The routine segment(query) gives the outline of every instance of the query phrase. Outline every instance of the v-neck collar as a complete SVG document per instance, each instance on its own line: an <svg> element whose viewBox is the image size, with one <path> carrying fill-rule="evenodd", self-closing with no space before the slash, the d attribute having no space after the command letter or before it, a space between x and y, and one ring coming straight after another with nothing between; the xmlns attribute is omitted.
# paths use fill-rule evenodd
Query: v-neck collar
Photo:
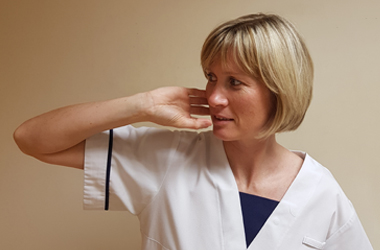
<svg viewBox="0 0 380 250"><path fill-rule="evenodd" d="M273 250L278 249L284 237L295 221L300 213L307 203L321 178L321 174L314 170L314 162L311 157L305 153L297 151L293 151L302 157L304 161L298 174L273 212L250 245L247 250ZM218 195L220 206L219 206L222 223L223 245L225 250L241 250L246 249L244 225L241 208L238 188L224 149L222 141L211 135L212 145L210 156L213 163L210 167L210 171ZM309 178L312 174L313 178Z"/></svg>

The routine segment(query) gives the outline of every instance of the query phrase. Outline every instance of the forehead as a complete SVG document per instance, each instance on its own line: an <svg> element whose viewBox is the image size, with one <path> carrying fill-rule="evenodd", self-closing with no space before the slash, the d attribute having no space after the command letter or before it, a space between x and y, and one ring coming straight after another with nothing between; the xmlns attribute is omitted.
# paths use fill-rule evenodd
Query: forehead
<svg viewBox="0 0 380 250"><path fill-rule="evenodd" d="M243 67L238 63L236 61L232 55L229 56L223 59L221 56L217 56L208 67L204 68L206 72L213 71L223 71L223 73L227 74L242 75L247 76L245 75L250 75L248 72L244 71Z"/></svg>

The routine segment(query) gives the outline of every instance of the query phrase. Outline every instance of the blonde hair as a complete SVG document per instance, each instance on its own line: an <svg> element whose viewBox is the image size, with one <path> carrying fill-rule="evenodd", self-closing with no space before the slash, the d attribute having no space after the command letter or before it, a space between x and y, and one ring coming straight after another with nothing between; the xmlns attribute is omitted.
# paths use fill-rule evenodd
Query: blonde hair
<svg viewBox="0 0 380 250"><path fill-rule="evenodd" d="M256 79L262 81L273 94L275 98L274 113L267 125L259 136L261 138L280 132L295 130L302 122L312 97L313 71L313 64L307 48L303 40L290 22L277 15L268 15L260 13L240 17L222 24L213 30L207 38L203 46L201 54L201 62L204 72L209 68L214 61L221 60L222 65L228 66L228 60L233 60L236 65L244 72Z"/></svg>

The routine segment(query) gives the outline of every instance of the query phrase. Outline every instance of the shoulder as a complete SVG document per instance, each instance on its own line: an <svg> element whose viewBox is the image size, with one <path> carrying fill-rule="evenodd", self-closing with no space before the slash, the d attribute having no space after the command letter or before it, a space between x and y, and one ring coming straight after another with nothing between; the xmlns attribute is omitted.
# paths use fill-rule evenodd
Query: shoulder
<svg viewBox="0 0 380 250"><path fill-rule="evenodd" d="M338 182L328 168L324 166L317 161L308 154L304 152L304 162L302 166L301 171L303 171L303 175L306 181L312 179L316 179L319 181L315 182L315 192L318 197L330 201L335 201L334 204L337 202L344 202L350 205L350 203L347 197Z"/></svg>
<svg viewBox="0 0 380 250"><path fill-rule="evenodd" d="M117 142L137 145L142 144L149 144L153 146L156 145L159 147L166 147L170 146L172 148L193 148L201 143L205 143L209 144L213 139L212 131L204 131L200 132L193 130L180 130L170 129L163 127L158 128L156 127L135 127L131 125L125 126L113 129L113 139ZM96 135L99 137L108 137L110 131L106 131L101 135Z"/></svg>
<svg viewBox="0 0 380 250"><path fill-rule="evenodd" d="M302 167L305 172L307 172L307 177L312 178L319 176L319 182L317 187L318 193L327 197L333 198L339 200L348 200L341 187L338 182L328 168L327 168L314 159L309 154L305 153L303 166Z"/></svg>
<svg viewBox="0 0 380 250"><path fill-rule="evenodd" d="M305 154L304 164L303 167L309 173L307 178L320 178L316 185L311 205L322 209L324 214L330 219L330 225L329 236L340 230L345 226L347 226L352 219L357 215L351 202L333 175L329 170L314 159L309 154Z"/></svg>
<svg viewBox="0 0 380 250"><path fill-rule="evenodd" d="M112 130L113 132L113 136L116 137L127 140L132 140L137 139L135 140L148 139L152 140L154 139L158 140L162 140L170 138L190 138L196 136L197 134L196 132L173 130L163 127L149 127L145 126L139 127L135 127L132 125L127 125L125 126L119 127ZM110 133L106 131L102 133Z"/></svg>

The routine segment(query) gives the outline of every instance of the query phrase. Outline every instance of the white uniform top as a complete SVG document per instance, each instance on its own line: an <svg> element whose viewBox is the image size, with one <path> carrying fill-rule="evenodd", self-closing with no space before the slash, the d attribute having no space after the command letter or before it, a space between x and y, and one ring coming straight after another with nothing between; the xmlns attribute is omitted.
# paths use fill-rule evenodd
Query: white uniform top
<svg viewBox="0 0 380 250"><path fill-rule="evenodd" d="M142 237L142 249L151 250L165 249L176 250L242 250L246 248L244 227L238 189L221 141L213 136L212 132L201 133L147 128L136 129L130 126L114 129L110 138L108 131L98 134L88 139L86 143L85 166L85 181L84 204L85 209L127 210L139 217ZM373 249L353 207L329 171L305 153L298 152L305 160L296 178L274 211L251 244L248 249L253 250L288 250L315 249L338 250L368 250Z"/></svg>

